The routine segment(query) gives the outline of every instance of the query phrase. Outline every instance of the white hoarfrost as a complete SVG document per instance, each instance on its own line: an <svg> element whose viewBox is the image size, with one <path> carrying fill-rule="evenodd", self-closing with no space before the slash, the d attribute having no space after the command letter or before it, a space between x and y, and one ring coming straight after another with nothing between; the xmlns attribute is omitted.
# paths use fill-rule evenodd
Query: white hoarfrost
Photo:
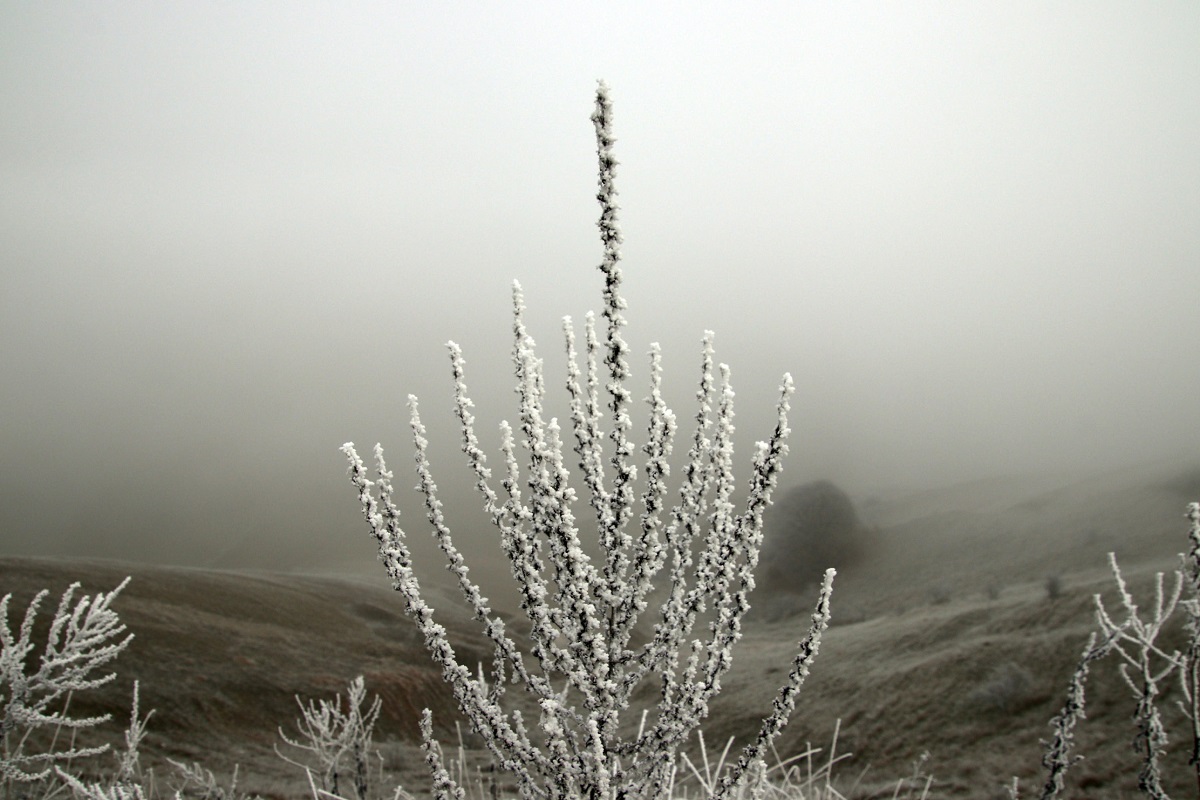
<svg viewBox="0 0 1200 800"><path fill-rule="evenodd" d="M464 559L452 541L429 466L426 437L415 396L409 399L418 481L429 523L467 602L495 648L490 681L461 663L420 590L394 496L393 477L377 444L373 477L350 442L344 445L354 486L387 570L472 728L481 736L497 765L513 775L524 798L663 798L674 780L678 749L703 721L731 663L731 647L739 640L762 540L762 519L787 451L790 376L780 386L775 431L754 452L747 496L739 511L733 469L733 394L728 366L714 368L711 331L703 334L695 426L675 505L668 507L670 460L678 420L663 399L661 349L651 345L647 435L642 470L634 463L633 425L622 295L611 112L608 89L600 83L593 120L597 140L605 338L598 339L594 315L587 316L582 370L571 318L564 318L570 429L578 474L567 468L560 423L544 416L543 363L525 326L521 285L513 283L513 357L519 401L516 430L505 421L500 432L503 466L498 490L475 431L461 348L448 343L462 448L511 570L530 629L528 640L518 645L468 574ZM833 570L828 572L790 674L756 736L710 793L721 798L754 769L787 721L829 620ZM445 771L427 711L421 725L438 798L461 798L462 791ZM537 732L532 734L519 711L501 705L507 682L519 683L541 709ZM579 538L576 480L597 522L599 558L589 558ZM665 589L644 644L633 646L635 626L651 605L653 582L665 570ZM647 679L659 685L656 708L630 711L631 695ZM708 620L706 633L693 633L700 618Z"/></svg>
<svg viewBox="0 0 1200 800"><path fill-rule="evenodd" d="M41 590L28 605L21 627L15 632L8 625L8 610L11 594L0 599L0 702L3 716L0 720L0 782L30 783L49 777L56 765L107 751L108 745L92 747L75 746L75 735L63 737L71 743L39 753L27 753L24 746L32 731L39 729L80 731L109 720L109 715L79 718L68 713L71 694L90 690L111 682L117 675L102 671L133 639L110 605L129 582L128 577L113 591L74 599L80 584L72 584L62 595L43 644L34 640L34 626L41 603L49 592Z"/></svg>
<svg viewBox="0 0 1200 800"><path fill-rule="evenodd" d="M365 708L366 693L364 679L360 674L348 687L344 712L340 694L332 701L323 700L306 702L296 696L302 714L296 721L298 735L290 736L280 728L279 735L285 744L308 754L309 763L299 762L276 749L277 754L286 761L318 776L322 791L333 796L347 796L342 778L350 778L355 800L365 800L369 797L370 759L373 754L373 730L381 709L382 701L377 695Z"/></svg>

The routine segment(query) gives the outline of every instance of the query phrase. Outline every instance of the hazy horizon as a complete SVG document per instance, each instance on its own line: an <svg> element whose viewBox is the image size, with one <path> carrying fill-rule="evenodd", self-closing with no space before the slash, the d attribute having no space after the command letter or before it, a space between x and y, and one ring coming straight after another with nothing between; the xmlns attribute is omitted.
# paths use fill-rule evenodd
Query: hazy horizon
<svg viewBox="0 0 1200 800"><path fill-rule="evenodd" d="M655 9L635 4L484 6L278 4L174 6L135 2L111 6L10 5L0 11L0 247L0 441L2 554L97 556L200 565L306 568L374 558L338 446L384 444L401 488L412 484L406 395L418 394L452 521L467 531L486 527L457 446L446 340L463 345L484 448L497 453L496 424L516 411L510 378L510 282L520 280L558 414L563 417L561 318L600 309L592 109L596 79L613 87L634 397L645 396L648 343L662 342L667 396L682 421L690 420L702 332L714 329L718 359L730 363L737 396L739 464L768 433L781 374L796 378L787 484L828 477L856 496L1010 475L1086 476L1144 462L1200 454L1200 312L1200 6L1191 3L759 4ZM426 538L418 498L404 498L412 531ZM675 463L686 453L687 425L682 424Z"/></svg>

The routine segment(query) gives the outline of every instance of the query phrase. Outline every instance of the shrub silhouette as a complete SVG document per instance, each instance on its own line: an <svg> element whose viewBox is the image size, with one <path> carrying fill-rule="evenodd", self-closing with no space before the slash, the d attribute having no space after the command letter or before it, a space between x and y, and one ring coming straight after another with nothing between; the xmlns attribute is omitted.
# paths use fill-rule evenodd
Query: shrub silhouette
<svg viewBox="0 0 1200 800"><path fill-rule="evenodd" d="M1010 713L1019 710L1036 701L1037 696L1034 676L1022 665L1014 661L1005 661L995 666L980 684L967 695L967 713L975 711Z"/></svg>
<svg viewBox="0 0 1200 800"><path fill-rule="evenodd" d="M845 492L829 481L820 480L791 488L783 493L765 515L763 557L767 565L762 581L765 592L775 597L780 593L792 594L821 579L825 569L833 567L839 570L850 568L864 557L867 549L867 530L852 502Z"/></svg>

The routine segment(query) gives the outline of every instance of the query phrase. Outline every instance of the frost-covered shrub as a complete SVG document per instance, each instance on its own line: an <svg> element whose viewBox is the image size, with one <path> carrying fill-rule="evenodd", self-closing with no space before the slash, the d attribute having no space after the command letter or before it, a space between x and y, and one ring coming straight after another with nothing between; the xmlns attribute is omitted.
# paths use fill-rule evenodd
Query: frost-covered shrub
<svg viewBox="0 0 1200 800"><path fill-rule="evenodd" d="M74 599L80 584L72 584L62 595L43 642L35 641L34 630L40 606L49 592L42 590L31 601L17 630L10 628L8 610L11 593L0 599L0 703L3 710L0 727L0 784L7 786L44 780L51 776L56 765L106 752L109 745L76 746L76 733L108 721L109 715L86 717L72 716L68 706L73 693L90 691L115 679L116 674L102 672L133 640L111 605L130 580L126 578L114 591ZM32 734L40 730L70 732L53 738L51 748L40 752L27 750Z"/></svg>
<svg viewBox="0 0 1200 800"><path fill-rule="evenodd" d="M63 594L40 647L35 637L38 611L49 591L40 591L31 602L16 633L9 627L8 610L11 594L0 600L0 696L4 711L0 757L0 797L57 797L68 792L79 800L145 800L159 795L148 787L140 765L140 749L152 711L141 714L138 681L134 682L129 721L123 736L123 746L115 752L115 767L100 780L82 778L82 769L94 774L99 766L92 757L111 751L110 744L80 745L77 734L110 721L111 715L80 717L69 713L74 694L96 689L114 680L117 674L103 671L133 640L111 605L130 581L128 577L111 592L74 598L80 584L72 584ZM184 778L175 798L198 796L188 788L207 771L173 762ZM246 795L235 794L232 785L225 795L204 794L212 800L246 800ZM206 774L205 785L216 786L211 771ZM48 740L48 747L36 748Z"/></svg>
<svg viewBox="0 0 1200 800"><path fill-rule="evenodd" d="M1094 597L1098 630L1091 635L1070 680L1063 707L1050 722L1055 734L1045 745L1044 765L1049 770L1040 798L1052 800L1064 789L1067 772L1081 757L1073 753L1075 726L1085 718L1085 685L1093 664L1115 653L1120 659L1120 673L1134 701L1134 748L1142 762L1138 775L1138 787L1149 797L1165 800L1169 797L1162 784L1162 760L1168 739L1159 705L1170 682L1178 684L1180 696L1174 703L1189 723L1190 756L1187 761L1200 786L1200 503L1189 503L1185 517L1190 521L1188 553L1180 555L1180 565L1168 587L1161 572L1156 575L1152 605L1145 613L1129 591L1114 554L1109 552L1109 561L1124 617L1113 617L1098 593ZM1167 650L1159 639L1178 612L1182 611L1187 637L1183 650ZM1009 796L1018 798L1016 778Z"/></svg>
<svg viewBox="0 0 1200 800"><path fill-rule="evenodd" d="M381 707L381 699L377 696L365 707L366 694L364 678L358 675L349 685L344 705L340 693L331 701L323 700L306 702L296 697L302 715L295 721L298 733L290 736L280 728L279 735L285 744L308 755L313 763L302 763L276 751L285 761L317 775L323 791L338 795L344 791L341 787L342 777L351 777L355 799L367 800L369 793L369 762L373 749L373 732Z"/></svg>
<svg viewBox="0 0 1200 800"><path fill-rule="evenodd" d="M585 324L584 363L580 368L572 322L564 319L570 416L566 430L544 414L543 368L525 324L521 288L514 283L513 357L519 400L517 429L501 424L499 484L477 439L460 348L448 345L464 454L515 579L530 628L529 640L519 646L474 582L451 538L426 456L427 443L415 396L409 398L418 483L430 525L470 606L495 648L490 680L457 660L444 628L436 622L415 575L383 450L376 444L373 479L350 443L343 448L381 559L474 730L481 736L498 766L514 775L523 798L663 798L671 791L679 746L700 726L731 662L731 648L739 639L762 543L762 522L787 449L790 376L782 379L775 431L755 448L745 502L736 508L733 463L733 397L728 366L713 366L712 333L703 335L695 427L674 506L667 503L676 417L662 399L660 348L650 346L647 441L635 446L623 310L610 101L601 83L592 118L597 136L605 336L600 340L591 314ZM713 797L723 796L752 769L762 769L762 757L786 723L828 622L833 570L826 571L817 606L790 673L758 733L713 789ZM462 791L444 767L427 711L422 726L436 797L461 797ZM593 561L584 550L577 520L580 491L596 520L599 557ZM541 712L535 722L502 705L509 680L533 696ZM634 646L635 625L651 607L653 581L665 570L665 592L654 596L656 622L643 644ZM629 701L644 680L658 684L657 705L638 721ZM578 472L569 471L563 445L570 436ZM646 457L642 471L632 460L639 450Z"/></svg>

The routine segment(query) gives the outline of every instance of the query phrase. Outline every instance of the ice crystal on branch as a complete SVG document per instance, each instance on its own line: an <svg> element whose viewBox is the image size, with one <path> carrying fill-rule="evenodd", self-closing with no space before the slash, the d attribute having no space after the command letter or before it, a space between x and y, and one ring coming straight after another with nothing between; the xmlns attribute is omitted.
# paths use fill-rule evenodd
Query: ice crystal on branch
<svg viewBox="0 0 1200 800"><path fill-rule="evenodd" d="M443 628L422 595L394 496L393 477L377 444L373 478L350 442L342 447L381 559L471 726L482 737L498 766L514 775L524 798L664 798L671 790L679 747L700 727L732 661L731 648L740 638L762 542L762 520L787 452L790 375L780 385L775 429L754 451L746 500L738 509L733 464L733 393L728 365L714 365L711 331L703 334L695 426L674 505L670 505L671 458L678 421L663 399L661 351L650 346L647 439L640 449L634 444L628 346L621 335L625 324L616 197L611 105L606 85L599 84L593 116L598 158L605 337L597 336L595 316L587 316L582 369L572 320L564 318L570 431L545 416L543 365L524 323L525 307L520 285L513 283L513 360L518 404L516 425L501 423L499 486L477 437L461 348L448 343L461 445L519 591L521 609L529 623L529 640L518 645L472 579L452 539L429 465L425 432L415 396L409 398L418 485L432 530L464 597L495 648L491 680L459 663ZM829 621L833 571L829 569L790 674L757 734L711 794L721 798L755 768L787 722ZM421 727L438 798L462 796L441 761L428 711ZM520 713L500 705L509 678L531 694L541 714L532 734ZM630 736L631 697L644 680L659 685L657 705ZM577 524L577 482L596 521L598 558L588 557ZM646 642L634 647L634 629L651 606L655 579L666 573L655 621ZM574 474L563 451L565 437L573 438ZM641 471L633 461L639 450L646 457Z"/></svg>

